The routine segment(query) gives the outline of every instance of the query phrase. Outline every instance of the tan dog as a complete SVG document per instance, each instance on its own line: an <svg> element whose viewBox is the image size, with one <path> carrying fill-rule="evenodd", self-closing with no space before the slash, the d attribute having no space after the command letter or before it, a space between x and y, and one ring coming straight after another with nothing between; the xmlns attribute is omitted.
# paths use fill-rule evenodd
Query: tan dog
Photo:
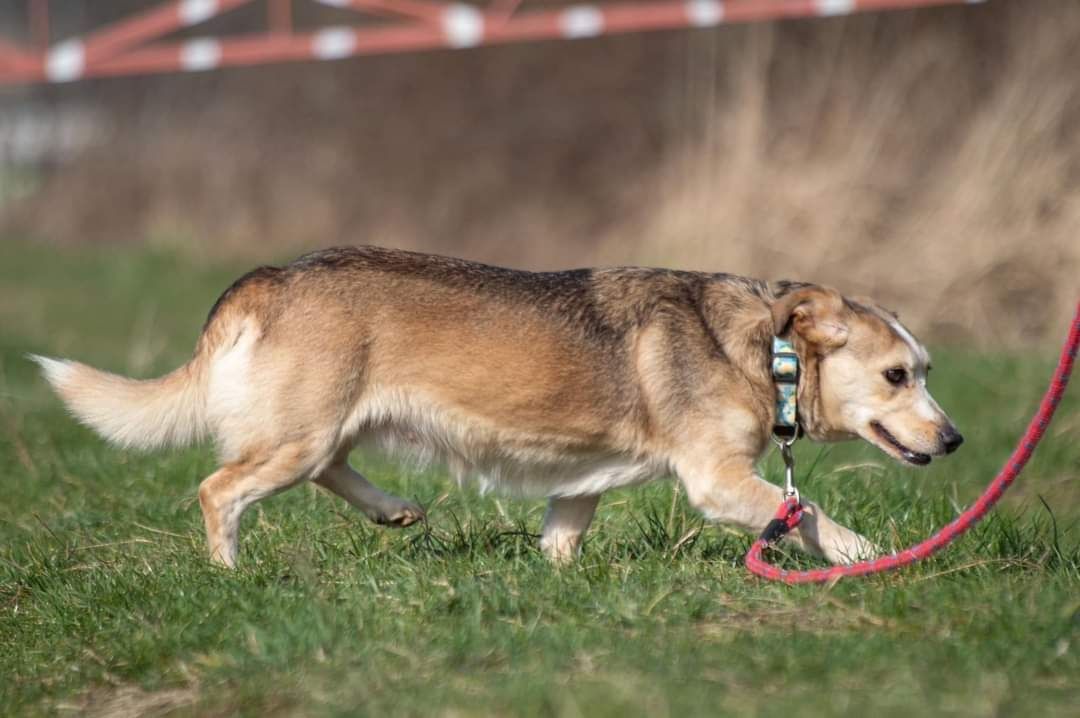
<svg viewBox="0 0 1080 718"><path fill-rule="evenodd" d="M458 477L475 476L486 486L549 498L541 546L556 561L575 556L603 491L675 473L691 500L707 517L754 531L766 526L781 499L781 489L761 479L754 466L768 445L775 409L770 364L771 336L782 334L792 339L803 366L798 393L801 424L809 439L831 441L861 437L900 460L919 465L956 448L963 439L927 392L928 353L892 315L867 302L846 299L830 288L790 283L771 284L727 275L635 268L529 273L417 253L366 247L315 251L282 268L259 268L236 281L213 306L190 362L162 378L136 382L76 363L37 357L48 379L76 417L118 445L148 449L213 437L222 465L198 490L212 558L229 567L236 563L239 519L250 504L309 479L345 499L378 523L406 526L425 517L420 505L381 492L346 463L351 449L363 440L417 450L444 461ZM874 546L808 503L806 517L793 537L800 546L837 563L872 554Z"/></svg>

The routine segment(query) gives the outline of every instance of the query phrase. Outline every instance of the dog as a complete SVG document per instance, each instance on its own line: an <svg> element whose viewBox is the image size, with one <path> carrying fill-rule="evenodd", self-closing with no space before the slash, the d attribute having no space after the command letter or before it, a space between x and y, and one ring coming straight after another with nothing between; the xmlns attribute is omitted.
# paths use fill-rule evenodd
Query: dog
<svg viewBox="0 0 1080 718"><path fill-rule="evenodd" d="M861 437L902 463L921 466L956 449L964 439L927 390L930 355L894 315L866 299L845 298L834 289L807 283L761 281L725 274L642 268L587 269L539 273L504 269L453 258L373 247L348 247L312 252L283 267L261 267L237 279L211 308L190 362L161 378L135 381L67 360L32 357L74 416L116 445L147 450L213 438L221 466L201 483L198 494L213 562L236 566L240 515L255 502L309 480L342 498L379 524L404 527L426 518L422 506L381 491L347 463L352 448L369 442L443 461L458 479L477 478L483 487L548 499L540 546L554 562L575 558L604 491L673 475L682 483L690 503L708 518L755 532L767 524L782 498L782 489L762 479L755 466L769 444L777 408L769 360L773 336L790 339L802 366L797 391L800 430L811 440L831 442ZM797 547L839 564L877 553L871 541L833 521L814 502L805 502L805 518L791 536Z"/></svg>

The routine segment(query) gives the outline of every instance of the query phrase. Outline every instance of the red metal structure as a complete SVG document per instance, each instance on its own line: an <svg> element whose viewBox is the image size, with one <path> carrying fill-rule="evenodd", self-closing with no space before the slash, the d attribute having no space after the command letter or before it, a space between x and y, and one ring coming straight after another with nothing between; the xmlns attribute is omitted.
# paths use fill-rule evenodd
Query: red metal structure
<svg viewBox="0 0 1080 718"><path fill-rule="evenodd" d="M267 10L266 32L239 36L190 37L189 29L222 14L260 0L173 0L78 36L55 41L49 27L50 0L27 0L27 26L23 33L30 41L18 42L10 36L16 28L0 28L0 85L69 82L84 78L207 70L222 67L309 60L333 60L352 56L511 43L545 39L578 39L610 34L816 16L834 16L864 11L975 3L983 0L644 0L640 2L612 2L607 0L567 5L520 0L486 0L486 5L430 0L302 0L365 14L357 23L299 31L293 25L293 0L261 0ZM166 39L173 33L183 33L187 40Z"/></svg>

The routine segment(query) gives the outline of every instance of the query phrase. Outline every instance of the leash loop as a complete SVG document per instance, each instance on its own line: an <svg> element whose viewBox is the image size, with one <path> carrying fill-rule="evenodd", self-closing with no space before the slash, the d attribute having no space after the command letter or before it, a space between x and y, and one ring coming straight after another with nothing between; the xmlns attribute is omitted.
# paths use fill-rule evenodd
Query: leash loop
<svg viewBox="0 0 1080 718"><path fill-rule="evenodd" d="M782 503L773 519L765 528L758 540L767 544L773 544L797 526L801 520L803 513L803 507L796 497L789 497Z"/></svg>

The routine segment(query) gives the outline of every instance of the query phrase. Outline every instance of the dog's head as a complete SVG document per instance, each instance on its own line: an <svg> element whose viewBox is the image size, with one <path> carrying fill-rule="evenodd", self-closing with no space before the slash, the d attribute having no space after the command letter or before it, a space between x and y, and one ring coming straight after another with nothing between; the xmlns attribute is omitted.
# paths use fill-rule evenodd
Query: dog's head
<svg viewBox="0 0 1080 718"><path fill-rule="evenodd" d="M804 372L800 390L800 410L805 415L804 427L811 439L835 441L859 436L898 460L915 465L928 465L932 457L954 452L964 440L952 422L928 392L926 379L931 364L927 351L891 313L866 300L847 300L834 290L815 286L804 286L788 292L774 302L772 311L775 334L790 333L803 358Z"/></svg>

